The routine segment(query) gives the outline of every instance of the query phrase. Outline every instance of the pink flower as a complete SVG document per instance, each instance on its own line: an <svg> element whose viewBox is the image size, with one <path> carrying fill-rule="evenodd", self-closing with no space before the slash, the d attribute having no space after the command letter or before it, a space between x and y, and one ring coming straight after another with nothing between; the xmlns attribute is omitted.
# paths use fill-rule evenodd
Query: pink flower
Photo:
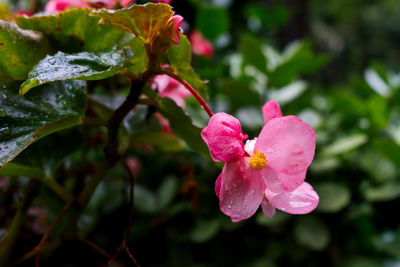
<svg viewBox="0 0 400 267"><path fill-rule="evenodd" d="M207 40L206 40L200 32L196 30L197 31L194 31L190 34L189 39L191 43L192 51L195 54L200 55L205 57L210 58L212 57L214 52L212 44Z"/></svg>
<svg viewBox="0 0 400 267"><path fill-rule="evenodd" d="M161 3L170 4L172 0L153 0L153 2L157 3Z"/></svg>
<svg viewBox="0 0 400 267"><path fill-rule="evenodd" d="M316 208L319 198L317 194L309 184L304 181L308 167L311 163L314 156L316 135L312 127L295 116L282 116L279 105L274 101L268 101L263 108L263 113L265 120L265 124L257 138L247 141L244 148L242 142L247 136L242 133L240 124L236 118L225 113L217 113L210 120L209 124L201 132L203 139L208 146L213 159L226 162L223 169L216 182L215 190L220 202L220 209L235 222L250 218L261 204L264 215L271 218L275 213L275 208L291 214L307 214Z"/></svg>
<svg viewBox="0 0 400 267"><path fill-rule="evenodd" d="M180 27L182 23L183 19L183 17L179 15L174 15L168 22L168 23L165 29L164 30L166 34L167 35L174 46L178 46L180 41L180 34L179 36L180 31Z"/></svg>
<svg viewBox="0 0 400 267"><path fill-rule="evenodd" d="M46 12L55 13L63 11L69 8L90 8L90 6L83 0L51 0L46 4L45 9Z"/></svg>
<svg viewBox="0 0 400 267"><path fill-rule="evenodd" d="M129 6L133 1L134 3L134 0L121 0L119 1L122 6L125 7Z"/></svg>
<svg viewBox="0 0 400 267"><path fill-rule="evenodd" d="M185 87L176 80L167 75L163 74L161 75L156 75L153 80L152 85L153 89L158 91L160 97L168 97L175 101L176 104L181 107L185 107L185 100L183 100L187 98L191 95L190 93Z"/></svg>
<svg viewBox="0 0 400 267"><path fill-rule="evenodd" d="M164 74L160 75L155 76L151 85L153 89L158 91L160 97L167 97L175 101L177 105L183 108L185 107L185 99L191 95L189 91L181 84L176 80L167 75ZM160 113L155 113L156 117L161 125L163 132L169 134L174 135L170 127L168 120L164 118Z"/></svg>
<svg viewBox="0 0 400 267"><path fill-rule="evenodd" d="M63 11L70 8L106 8L111 9L115 7L116 1L117 0L51 0L46 4L45 9L45 11L51 13L55 13ZM121 5L124 7L128 6L131 3L135 1L133 0L120 0Z"/></svg>

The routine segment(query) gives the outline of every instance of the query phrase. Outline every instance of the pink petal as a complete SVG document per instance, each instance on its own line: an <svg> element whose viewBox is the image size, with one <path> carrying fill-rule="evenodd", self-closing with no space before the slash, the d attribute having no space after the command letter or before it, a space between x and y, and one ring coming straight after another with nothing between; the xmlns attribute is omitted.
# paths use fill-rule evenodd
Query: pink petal
<svg viewBox="0 0 400 267"><path fill-rule="evenodd" d="M262 171L262 175L267 186L265 192L270 204L276 208L288 213L295 214L305 214L310 212L315 209L319 201L319 197L312 187L312 186L305 182L298 187L294 190L290 192L285 189L282 183L279 179L275 174L271 168L267 168Z"/></svg>
<svg viewBox="0 0 400 267"><path fill-rule="evenodd" d="M311 126L294 116L286 116L284 117L276 118L267 122L262 129L255 145L255 150L263 152L268 160L267 165L272 168L274 172L282 182L286 190L292 191L303 183L307 169L314 158L316 137L315 132Z"/></svg>
<svg viewBox="0 0 400 267"><path fill-rule="evenodd" d="M170 4L172 0L153 0L153 2L157 3L161 3Z"/></svg>
<svg viewBox="0 0 400 267"><path fill-rule="evenodd" d="M127 7L129 5L133 2L135 1L133 0L119 0L119 1L123 7Z"/></svg>
<svg viewBox="0 0 400 267"><path fill-rule="evenodd" d="M201 131L201 135L204 141L209 148L211 156L215 161L222 161L226 162L242 157L244 154L244 146L242 141L247 138L247 135L244 135L241 130L241 125L239 121L234 117L225 113L221 112L213 115L210 119L208 125Z"/></svg>
<svg viewBox="0 0 400 267"><path fill-rule="evenodd" d="M279 105L276 101L272 100L270 100L263 105L262 110L265 124L266 123L272 119L280 117L282 117L282 113Z"/></svg>
<svg viewBox="0 0 400 267"><path fill-rule="evenodd" d="M212 45L209 41L205 39L201 33L202 32L197 31L193 31L190 35L189 37L191 44L192 52L195 54L204 56L209 58L213 56L214 50Z"/></svg>
<svg viewBox="0 0 400 267"><path fill-rule="evenodd" d="M166 32L173 44L173 45L178 46L180 41L180 34L179 36L180 31L180 27L183 20L183 17L179 15L174 15L169 21L167 27L167 32Z"/></svg>
<svg viewBox="0 0 400 267"><path fill-rule="evenodd" d="M264 198L261 205L264 216L271 218L275 215L275 209L268 200Z"/></svg>
<svg viewBox="0 0 400 267"><path fill-rule="evenodd" d="M185 107L185 99L191 96L191 93L181 84L176 80L168 76L168 75L163 74L161 75L157 75L153 78L152 87L154 89L158 91L160 97L168 97L175 101L176 104L181 107Z"/></svg>
<svg viewBox="0 0 400 267"><path fill-rule="evenodd" d="M215 184L215 192L218 198L220 197L220 194L222 182L222 172L218 177Z"/></svg>
<svg viewBox="0 0 400 267"><path fill-rule="evenodd" d="M262 202L264 195L264 182L259 172L256 171L248 166L248 157L244 157L232 162L226 163L221 174L221 188L219 198L220 196L220 208L223 213L230 217L233 222L237 222L251 217L256 211Z"/></svg>
<svg viewBox="0 0 400 267"><path fill-rule="evenodd" d="M55 13L63 11L69 8L77 7L78 8L90 8L90 6L86 4L87 3L83 0L52 0L48 2L45 7L45 11L51 13Z"/></svg>

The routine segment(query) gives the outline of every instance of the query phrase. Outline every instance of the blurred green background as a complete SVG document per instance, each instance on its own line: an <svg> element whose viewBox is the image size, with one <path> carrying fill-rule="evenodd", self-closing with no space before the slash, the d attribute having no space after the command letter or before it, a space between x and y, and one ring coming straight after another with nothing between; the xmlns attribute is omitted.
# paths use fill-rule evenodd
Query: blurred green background
<svg viewBox="0 0 400 267"><path fill-rule="evenodd" d="M274 1L198 0L173 0L171 4L176 12L185 18L184 30L198 29L213 44L215 52L212 58L193 56L193 67L208 84L209 103L214 112L223 111L235 116L242 122L243 132L252 137L257 136L263 124L261 107L266 100L273 99L280 103L284 115L294 114L313 126L317 133L317 146L315 158L307 173L307 181L314 186L320 197L320 204L312 214L297 216L279 212L271 219L263 217L261 211L246 221L234 224L220 212L213 187L221 168L192 150L161 143L152 148L133 142L128 151L135 166L135 214L128 244L141 266L384 266L391 267L400 266L400 71L400 2L396 0L301 0ZM108 171L77 225L58 234L43 254L45 266L101 266L105 257L76 239L76 235L94 242L110 252L120 245L127 223L129 200L127 175L121 166ZM98 145L99 130L83 131L78 129L48 137L37 143L36 147L49 143L50 138L63 140L63 135L84 135L84 146L80 143L60 148L68 156L56 166L55 177L67 187L92 172L90 165L102 158L102 147ZM27 219L13 254L15 259L37 244L43 231L34 227L49 225L64 204L45 186L41 186L39 195L34 204L39 210ZM28 179L23 177L2 177L0 181L0 236L4 234ZM205 126L208 118L193 99L188 99L186 109L197 126ZM128 123L139 132L149 126L143 120L147 111L139 109ZM31 1L10 1L12 11L27 9ZM115 266L130 266L126 255L122 254ZM106 89L97 84L96 91L101 95ZM27 261L24 266L32 266L33 262Z"/></svg>

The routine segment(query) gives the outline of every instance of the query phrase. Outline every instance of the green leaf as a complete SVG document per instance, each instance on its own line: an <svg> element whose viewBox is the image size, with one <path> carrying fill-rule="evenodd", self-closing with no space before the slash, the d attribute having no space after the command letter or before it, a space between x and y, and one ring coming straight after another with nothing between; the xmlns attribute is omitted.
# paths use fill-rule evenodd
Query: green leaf
<svg viewBox="0 0 400 267"><path fill-rule="evenodd" d="M176 47L173 46L169 48L168 53L168 58L171 65L175 70L179 76L185 80L201 95L205 97L207 93L204 86L204 83L193 69L191 66L191 46L189 41L186 36L180 33L180 44Z"/></svg>
<svg viewBox="0 0 400 267"><path fill-rule="evenodd" d="M368 136L364 134L354 134L354 135L338 138L335 142L324 148L323 153L324 156L329 156L341 154L352 151L353 150L364 144L368 141Z"/></svg>
<svg viewBox="0 0 400 267"><path fill-rule="evenodd" d="M400 183L393 182L389 182L380 186L372 185L369 184L363 187L362 186L362 191L366 199L372 202L385 201L390 201L395 199L399 197L400 195Z"/></svg>
<svg viewBox="0 0 400 267"><path fill-rule="evenodd" d="M277 67L273 70L271 72L268 77L271 86L279 88L291 82L301 74L308 74L313 72L317 70L327 63L328 59L325 55L315 55L312 50L310 43L302 42L295 42L288 47L285 51L282 56L281 62L279 62Z"/></svg>
<svg viewBox="0 0 400 267"><path fill-rule="evenodd" d="M255 105L260 106L262 105L259 93L255 91L250 89L250 85L247 83L239 80L231 79L225 79L220 81L218 87L225 96L229 98L229 102L232 108L231 111L237 110L246 106L253 106Z"/></svg>
<svg viewBox="0 0 400 267"><path fill-rule="evenodd" d="M391 140L387 139L378 139L374 140L373 145L377 151L390 160L396 165L400 167L400 146Z"/></svg>
<svg viewBox="0 0 400 267"><path fill-rule="evenodd" d="M10 166L17 165L22 168L15 170L14 176L16 175L39 178L51 178L62 160L68 155L79 149L82 145L83 139L77 130L73 130L69 129L69 130L58 132L45 137L31 145L20 154L11 162L1 169L0 168L0 173L9 169ZM33 173L23 172L24 169L40 170L43 175L39 176L35 176ZM6 175L12 175L11 173Z"/></svg>
<svg viewBox="0 0 400 267"><path fill-rule="evenodd" d="M92 15L101 17L100 23L110 25L123 30L134 34L144 42L149 44L157 34L168 22L174 13L170 5L149 3L144 5L133 5L128 8L121 9L116 11L112 10L103 9L91 12Z"/></svg>
<svg viewBox="0 0 400 267"><path fill-rule="evenodd" d="M122 39L126 34L125 32L110 26L98 24L98 18L89 16L90 10L86 9L73 9L62 12L60 12L55 15L40 15L29 17L23 16L17 17L17 24L22 28L41 32L52 42L53 48L66 52L75 52L82 51L95 52L110 49Z"/></svg>
<svg viewBox="0 0 400 267"><path fill-rule="evenodd" d="M63 81L44 85L25 97L22 97L17 94L18 87L15 83L1 89L0 90L0 167L12 160L27 147L34 142L45 136L55 132L81 124L82 118L86 109L86 83L82 81Z"/></svg>
<svg viewBox="0 0 400 267"><path fill-rule="evenodd" d="M135 185L134 190L135 202L134 200L135 209L137 209L142 212L151 214L157 212L159 208L159 204L157 196L154 193L140 185Z"/></svg>
<svg viewBox="0 0 400 267"><path fill-rule="evenodd" d="M129 46L133 52L133 55L131 59L131 65L133 65L129 67L129 69L134 75L139 75L146 71L148 63L148 58L146 50L143 42L138 38L135 37L124 43L121 43L121 46Z"/></svg>
<svg viewBox="0 0 400 267"><path fill-rule="evenodd" d="M158 209L162 210L168 207L172 202L178 191L179 183L178 179L175 177L171 176L163 179L162 183L160 184L159 189L158 195L159 201L158 201L160 208Z"/></svg>
<svg viewBox="0 0 400 267"><path fill-rule="evenodd" d="M174 101L166 97L161 99L159 107L160 112L168 119L172 130L176 135L184 140L186 144L199 153L209 157L209 152L207 147L203 141L200 135L201 129L193 125L191 119Z"/></svg>
<svg viewBox="0 0 400 267"><path fill-rule="evenodd" d="M208 241L218 234L219 228L220 230L221 224L219 218L213 218L215 219L207 220L198 220L191 230L190 235L190 239L197 243L203 243Z"/></svg>
<svg viewBox="0 0 400 267"><path fill-rule="evenodd" d="M20 164L12 162L0 169L0 176L22 176L39 178L40 177L45 177L44 173L40 168L36 167L27 166Z"/></svg>
<svg viewBox="0 0 400 267"><path fill-rule="evenodd" d="M377 94L372 96L371 96L366 103L369 109L371 121L373 126L379 130L383 129L388 125L389 121L389 115L387 101L385 98Z"/></svg>
<svg viewBox="0 0 400 267"><path fill-rule="evenodd" d="M49 51L49 46L47 41L41 34L30 31L23 30L13 23L6 21L0 21L0 79L4 81L21 80L26 78L28 73L37 62L44 57Z"/></svg>
<svg viewBox="0 0 400 267"><path fill-rule="evenodd" d="M182 150L184 146L175 136L168 134L160 132L149 132L147 133L140 133L132 135L132 140L142 143L157 147L165 151L177 151Z"/></svg>
<svg viewBox="0 0 400 267"><path fill-rule="evenodd" d="M198 29L204 34L205 38L211 39L215 39L221 35L229 30L230 24L229 14L227 10L223 8L218 8L212 7L210 8L204 8L199 10L196 17L195 24Z"/></svg>
<svg viewBox="0 0 400 267"><path fill-rule="evenodd" d="M114 50L106 52L91 53L83 52L76 54L68 54L60 52L52 56L48 56L39 62L29 74L29 79L22 84L20 90L20 94L24 95L32 88L47 83L55 81L76 79L81 80L97 80L106 78L125 71L131 57L131 52L128 48L124 50Z"/></svg>
<svg viewBox="0 0 400 267"><path fill-rule="evenodd" d="M320 251L327 247L329 242L330 236L329 230L322 220L318 219L317 217L309 216L303 216L298 219L294 228L294 232L296 240L299 244L308 248L314 250Z"/></svg>
<svg viewBox="0 0 400 267"><path fill-rule="evenodd" d="M264 73L268 72L267 71L267 61L262 50L262 46L260 41L256 38L253 36L249 34L243 34L240 39L239 47L245 61L246 62L254 66L259 70Z"/></svg>
<svg viewBox="0 0 400 267"><path fill-rule="evenodd" d="M350 200L350 190L344 185L328 182L315 185L315 189L320 197L320 200L317 208L321 211L326 212L338 212L349 204Z"/></svg>

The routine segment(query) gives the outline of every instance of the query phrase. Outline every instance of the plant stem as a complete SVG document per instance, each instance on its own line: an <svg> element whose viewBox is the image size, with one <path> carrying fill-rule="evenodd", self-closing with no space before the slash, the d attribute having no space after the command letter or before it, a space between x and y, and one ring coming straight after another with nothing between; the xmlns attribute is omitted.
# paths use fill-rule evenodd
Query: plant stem
<svg viewBox="0 0 400 267"><path fill-rule="evenodd" d="M133 80L132 82L130 91L128 96L118 109L114 112L112 118L107 122L109 123L108 130L108 138L107 143L104 149L106 157L113 167L120 158L120 155L118 155L118 131L121 123L127 114L136 106L139 101L139 97L142 91L142 89L145 84L145 79L141 80Z"/></svg>
<svg viewBox="0 0 400 267"><path fill-rule="evenodd" d="M164 70L163 73L173 78L178 81L187 88L196 99L210 117L214 116L213 115L213 113L202 97L201 97L193 87L178 75L170 71L166 70Z"/></svg>

